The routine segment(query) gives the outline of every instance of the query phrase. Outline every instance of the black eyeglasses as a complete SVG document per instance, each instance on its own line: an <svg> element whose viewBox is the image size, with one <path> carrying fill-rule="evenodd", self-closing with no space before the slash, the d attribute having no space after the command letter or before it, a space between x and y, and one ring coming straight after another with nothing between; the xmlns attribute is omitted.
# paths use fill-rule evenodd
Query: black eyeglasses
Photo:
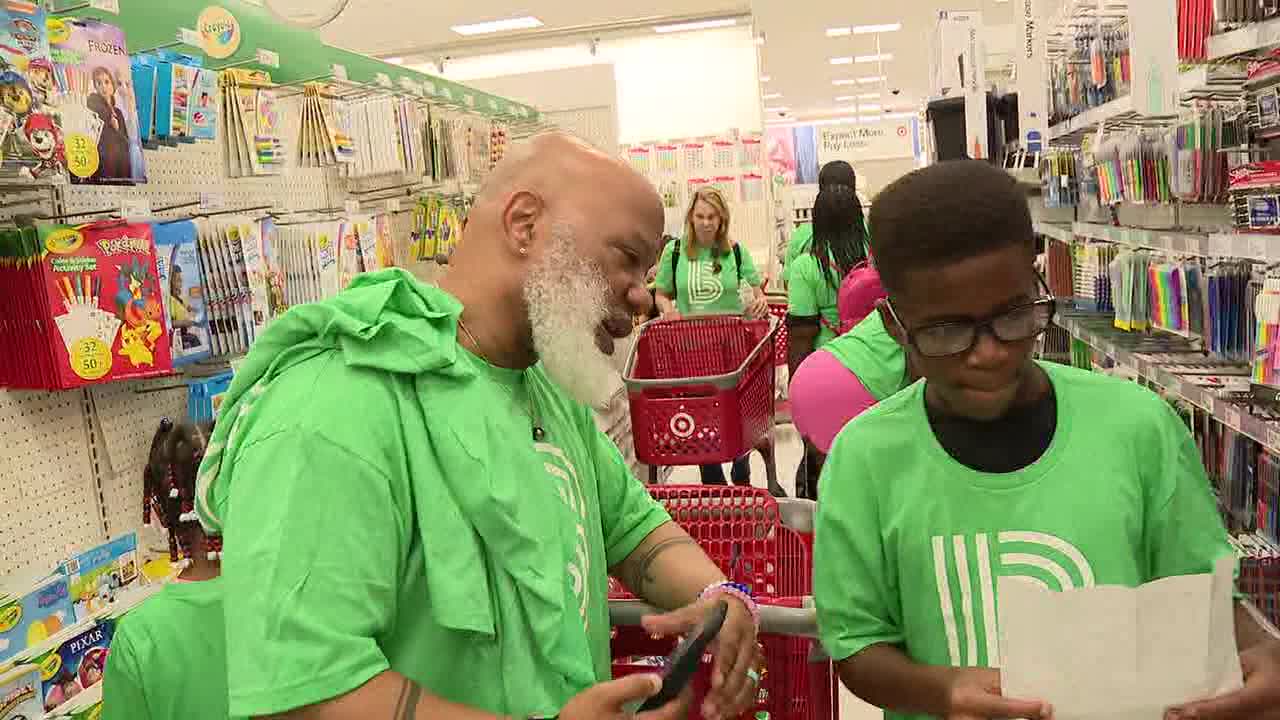
<svg viewBox="0 0 1280 720"><path fill-rule="evenodd" d="M940 358L953 356L969 352L977 343L980 330L987 330L998 340L1008 343L1024 341L1038 336L1045 332L1056 315L1056 299L1049 291L1043 279L1037 274L1039 285L1045 290L1045 295L1034 301L1014 307L982 320L949 321L926 325L912 330L907 330L890 302L888 308L894 320L907 334L908 343L922 356L928 358Z"/></svg>

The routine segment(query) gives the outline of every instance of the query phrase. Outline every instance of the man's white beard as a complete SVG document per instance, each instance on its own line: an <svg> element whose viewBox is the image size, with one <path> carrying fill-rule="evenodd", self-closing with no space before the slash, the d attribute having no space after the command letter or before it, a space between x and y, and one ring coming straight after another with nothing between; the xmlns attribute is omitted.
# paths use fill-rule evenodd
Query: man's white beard
<svg viewBox="0 0 1280 720"><path fill-rule="evenodd" d="M610 359L596 344L596 331L609 315L609 289L602 270L579 253L572 228L558 223L552 227L552 245L540 261L530 270L523 293L527 307L534 348L548 376L575 399L593 408L604 408L621 386L621 380Z"/></svg>

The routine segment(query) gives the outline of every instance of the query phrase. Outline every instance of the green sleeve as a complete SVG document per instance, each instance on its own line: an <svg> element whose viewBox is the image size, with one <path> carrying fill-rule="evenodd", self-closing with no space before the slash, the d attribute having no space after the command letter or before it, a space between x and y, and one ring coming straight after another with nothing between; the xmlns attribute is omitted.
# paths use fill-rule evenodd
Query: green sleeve
<svg viewBox="0 0 1280 720"><path fill-rule="evenodd" d="M230 503L232 509L226 531L223 564L227 644L229 707L232 716L267 716L328 700L354 690L390 667L375 638L390 630L410 527L410 516L396 501L391 480L376 467L319 430L292 428L260 439L240 451Z"/></svg>
<svg viewBox="0 0 1280 720"><path fill-rule="evenodd" d="M754 262L754 258L750 250L746 247L742 245L740 254L742 263L741 269L741 278L743 282L752 287L760 287L762 283L762 278Z"/></svg>
<svg viewBox="0 0 1280 720"><path fill-rule="evenodd" d="M103 720L149 720L152 716L148 706L142 681L143 673L129 630L130 626L126 617L112 639L103 680Z"/></svg>
<svg viewBox="0 0 1280 720"><path fill-rule="evenodd" d="M597 429L593 421L588 417L585 422L594 441L592 452L597 479L603 533L608 567L613 568L622 563L647 536L660 526L671 521L663 506L650 496L644 484L634 477L618 449L607 435Z"/></svg>
<svg viewBox="0 0 1280 720"><path fill-rule="evenodd" d="M1163 400L1152 397L1160 406L1154 442L1148 444L1153 455L1141 464L1153 474L1146 479L1147 486L1156 488L1150 497L1145 527L1149 574L1148 581L1172 576L1213 572L1216 560L1234 552L1218 511L1215 497L1194 439L1176 411Z"/></svg>
<svg viewBox="0 0 1280 720"><path fill-rule="evenodd" d="M655 278L655 288L669 297L674 293L675 283L675 279L671 263L671 255L675 241L670 241L664 247L658 261L657 272Z"/></svg>
<svg viewBox="0 0 1280 720"><path fill-rule="evenodd" d="M788 314L798 317L814 317L820 315L819 301L817 295L817 283L821 281L821 277L817 271L816 260L811 253L799 256L795 261L788 277Z"/></svg>
<svg viewBox="0 0 1280 720"><path fill-rule="evenodd" d="M883 540L878 503L871 485L874 469L858 448L863 444L848 425L836 438L821 474L817 510L813 568L813 585L820 639L830 656L837 661L846 659L875 644L899 644L905 639L901 627L898 572L892 553L887 550Z"/></svg>
<svg viewBox="0 0 1280 720"><path fill-rule="evenodd" d="M808 249L812 236L812 227L809 223L795 227L788 242L785 260L785 264L789 266Z"/></svg>

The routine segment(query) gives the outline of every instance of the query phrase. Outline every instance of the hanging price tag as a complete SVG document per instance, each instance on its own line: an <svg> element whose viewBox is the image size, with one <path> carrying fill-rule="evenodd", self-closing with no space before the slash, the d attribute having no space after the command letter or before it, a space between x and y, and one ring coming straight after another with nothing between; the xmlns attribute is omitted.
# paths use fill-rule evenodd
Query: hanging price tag
<svg viewBox="0 0 1280 720"><path fill-rule="evenodd" d="M112 14L118 15L120 11L119 4L119 0L89 0L89 7L95 10Z"/></svg>
<svg viewBox="0 0 1280 720"><path fill-rule="evenodd" d="M1221 418L1226 425L1237 432L1241 431L1241 417L1240 410L1233 405L1223 403Z"/></svg>
<svg viewBox="0 0 1280 720"><path fill-rule="evenodd" d="M258 63L266 67L273 68L279 68L280 59L278 53L269 50L261 49L256 50L256 58Z"/></svg>
<svg viewBox="0 0 1280 720"><path fill-rule="evenodd" d="M389 89L393 87L390 77L385 73L375 73L375 83L380 86Z"/></svg>
<svg viewBox="0 0 1280 720"><path fill-rule="evenodd" d="M452 89L446 86L440 89L440 94L447 99L453 100L453 94Z"/></svg>
<svg viewBox="0 0 1280 720"><path fill-rule="evenodd" d="M400 211L401 207L400 199L396 198L391 198L386 201L386 211L389 213L395 213Z"/></svg>
<svg viewBox="0 0 1280 720"><path fill-rule="evenodd" d="M1276 258L1269 256L1268 251L1271 249L1268 236L1260 234L1253 234L1249 236L1249 258L1260 260L1266 261Z"/></svg>
<svg viewBox="0 0 1280 720"><path fill-rule="evenodd" d="M351 215L360 214L360 200L348 200L344 202L344 207L346 214Z"/></svg>
<svg viewBox="0 0 1280 720"><path fill-rule="evenodd" d="M121 203L121 215L125 218L143 218L152 216L150 198L142 197L123 199Z"/></svg>
<svg viewBox="0 0 1280 720"><path fill-rule="evenodd" d="M425 93L433 95L436 94L437 90L435 83L432 81L424 81L422 88Z"/></svg>
<svg viewBox="0 0 1280 720"><path fill-rule="evenodd" d="M335 79L342 81L348 81L348 75L346 67L340 64L333 64L331 67L331 73Z"/></svg>
<svg viewBox="0 0 1280 720"><path fill-rule="evenodd" d="M212 211L224 209L226 206L226 201L225 196L220 193L201 193L199 206L201 211Z"/></svg>
<svg viewBox="0 0 1280 720"><path fill-rule="evenodd" d="M202 47L203 44L201 34L192 29L183 27L177 30L176 38L179 43L198 48Z"/></svg>
<svg viewBox="0 0 1280 720"><path fill-rule="evenodd" d="M475 108L475 98L472 94L468 94L463 97L463 101L466 106L470 108Z"/></svg>

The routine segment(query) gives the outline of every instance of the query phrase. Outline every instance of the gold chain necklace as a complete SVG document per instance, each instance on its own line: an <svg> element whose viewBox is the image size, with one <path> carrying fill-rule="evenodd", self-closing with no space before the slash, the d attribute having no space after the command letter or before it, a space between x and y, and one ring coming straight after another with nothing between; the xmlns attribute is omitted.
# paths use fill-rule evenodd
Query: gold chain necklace
<svg viewBox="0 0 1280 720"><path fill-rule="evenodd" d="M521 374L527 397L528 415L532 424L532 438L534 442L541 442L545 440L546 432L542 425L535 403L531 385L528 381L527 369ZM483 352L478 340L459 316L457 323L458 327L465 335L475 349L475 353L488 364L493 365ZM500 384L511 396L514 402L518 403L518 399L512 389Z"/></svg>

